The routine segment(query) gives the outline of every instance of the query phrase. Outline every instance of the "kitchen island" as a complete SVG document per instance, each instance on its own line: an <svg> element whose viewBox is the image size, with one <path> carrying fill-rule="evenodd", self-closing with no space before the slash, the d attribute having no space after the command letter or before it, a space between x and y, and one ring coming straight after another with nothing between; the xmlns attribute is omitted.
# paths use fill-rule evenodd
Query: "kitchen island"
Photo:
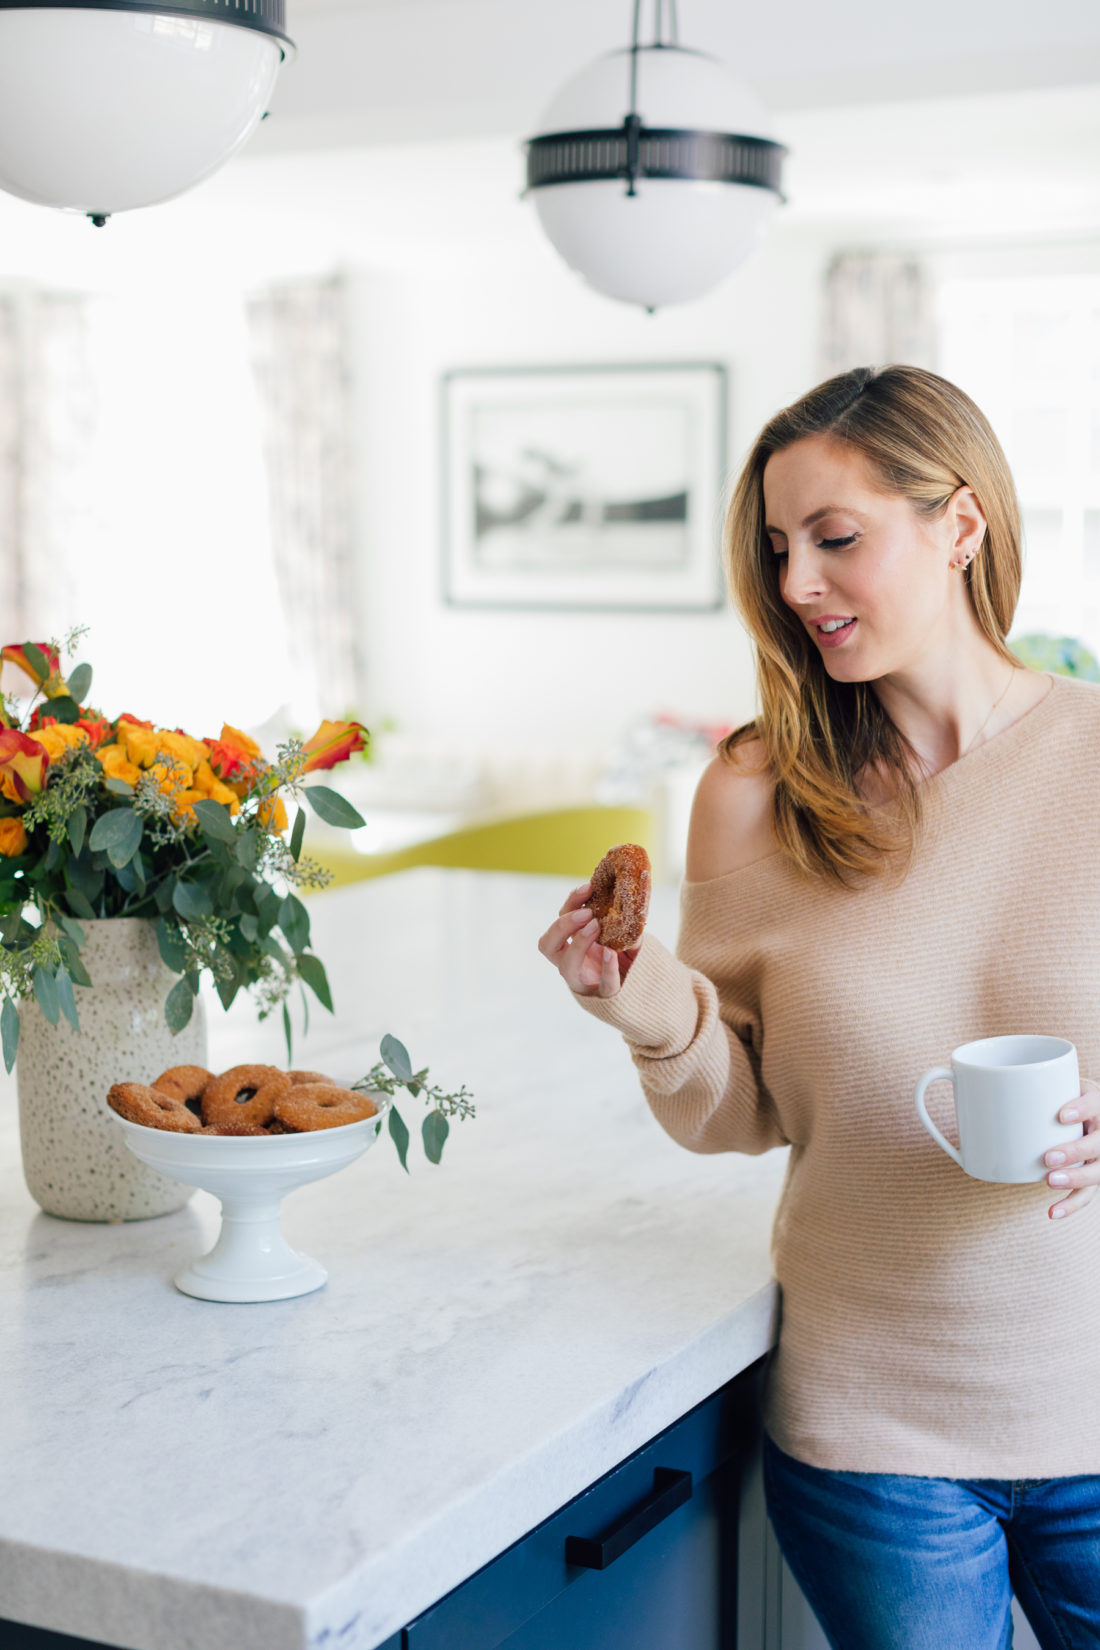
<svg viewBox="0 0 1100 1650"><path fill-rule="evenodd" d="M170 1279L217 1235L218 1204L201 1191L175 1215L114 1226L64 1222L38 1212L20 1172L14 1081L0 1077L0 1617L133 1650L372 1650L767 1352L775 1336L776 1296L767 1243L787 1154L696 1156L676 1147L650 1115L622 1039L579 1011L535 945L570 886L564 879L420 868L311 899L314 941L333 981L336 1015L315 1009L294 1061L350 1081L373 1065L383 1033L394 1032L445 1089L469 1086L478 1116L453 1124L439 1167L425 1159L418 1129L425 1104L400 1093L396 1104L413 1132L406 1176L387 1133L348 1170L291 1194L282 1211L288 1241L328 1267L328 1285L307 1297L260 1305L220 1305L183 1296ZM211 1065L286 1058L280 1030L241 1002L225 1017L214 999L209 1013ZM676 932L676 891L656 888L650 927L669 943Z"/></svg>

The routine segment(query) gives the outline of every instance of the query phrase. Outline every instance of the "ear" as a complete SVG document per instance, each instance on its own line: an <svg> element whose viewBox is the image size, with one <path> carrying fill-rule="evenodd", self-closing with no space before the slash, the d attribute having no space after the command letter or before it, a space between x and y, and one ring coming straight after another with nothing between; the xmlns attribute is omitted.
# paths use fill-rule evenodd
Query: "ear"
<svg viewBox="0 0 1100 1650"><path fill-rule="evenodd" d="M987 527L986 517L972 488L964 484L955 491L948 503L947 520L951 558L976 555L983 541Z"/></svg>

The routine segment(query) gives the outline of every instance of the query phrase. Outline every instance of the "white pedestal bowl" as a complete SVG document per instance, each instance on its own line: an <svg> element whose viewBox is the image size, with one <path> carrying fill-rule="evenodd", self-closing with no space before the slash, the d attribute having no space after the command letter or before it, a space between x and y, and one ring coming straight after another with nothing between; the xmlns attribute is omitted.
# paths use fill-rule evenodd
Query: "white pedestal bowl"
<svg viewBox="0 0 1100 1650"><path fill-rule="evenodd" d="M235 1137L171 1132L134 1123L114 1115L129 1148L141 1161L168 1177L204 1190L221 1200L222 1228L212 1251L188 1265L173 1281L182 1292L206 1300L246 1303L288 1299L322 1287L328 1274L318 1262L293 1250L287 1243L280 1226L280 1199L297 1187L337 1172L362 1155L377 1139L389 1103L385 1095L372 1096L379 1109L376 1116L341 1126L296 1134Z"/></svg>

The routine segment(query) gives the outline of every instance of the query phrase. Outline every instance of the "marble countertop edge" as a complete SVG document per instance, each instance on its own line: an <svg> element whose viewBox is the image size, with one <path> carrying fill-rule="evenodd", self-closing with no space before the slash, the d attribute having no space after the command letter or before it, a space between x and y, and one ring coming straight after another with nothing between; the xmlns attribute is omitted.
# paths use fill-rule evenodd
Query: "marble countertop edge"
<svg viewBox="0 0 1100 1650"><path fill-rule="evenodd" d="M507 1473L481 1486L379 1558L368 1560L357 1572L310 1603L305 1612L307 1636L299 1650L372 1650L491 1561L596 1481L770 1350L778 1333L778 1286L772 1278L738 1303L731 1313L632 1382L615 1398L598 1406L568 1431L513 1462Z"/></svg>

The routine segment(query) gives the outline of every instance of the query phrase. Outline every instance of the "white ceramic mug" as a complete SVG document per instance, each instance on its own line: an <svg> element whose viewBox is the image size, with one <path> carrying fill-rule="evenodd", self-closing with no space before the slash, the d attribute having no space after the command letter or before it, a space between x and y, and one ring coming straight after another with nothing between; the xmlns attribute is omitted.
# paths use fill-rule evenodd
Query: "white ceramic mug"
<svg viewBox="0 0 1100 1650"><path fill-rule="evenodd" d="M987 1038L964 1044L952 1052L950 1067L937 1067L925 1072L915 1087L916 1113L933 1138L971 1177L987 1182L1026 1183L1046 1179L1045 1152L1083 1136L1083 1123L1062 1124L1056 1117L1062 1106L1076 1101L1081 1094L1076 1048L1070 1041L1055 1037L1023 1034ZM953 1083L960 1146L954 1147L930 1119L925 1102L925 1089L938 1079Z"/></svg>

